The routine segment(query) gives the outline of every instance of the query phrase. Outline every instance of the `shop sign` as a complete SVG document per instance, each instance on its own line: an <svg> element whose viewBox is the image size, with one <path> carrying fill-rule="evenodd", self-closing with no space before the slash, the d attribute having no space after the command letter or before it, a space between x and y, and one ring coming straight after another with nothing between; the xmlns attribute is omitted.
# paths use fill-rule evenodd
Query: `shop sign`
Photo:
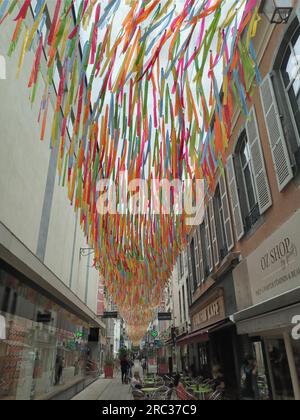
<svg viewBox="0 0 300 420"><path fill-rule="evenodd" d="M249 256L247 260L250 284L251 291L254 305L277 296L300 286L300 260L299 256L300 248L300 211L297 211L293 217L263 243L254 253Z"/></svg>
<svg viewBox="0 0 300 420"><path fill-rule="evenodd" d="M0 340L6 340L6 321L5 317L0 315Z"/></svg>
<svg viewBox="0 0 300 420"><path fill-rule="evenodd" d="M292 330L292 336L294 340L300 340L300 315L296 315L292 320L292 323L294 326Z"/></svg>
<svg viewBox="0 0 300 420"><path fill-rule="evenodd" d="M118 317L118 312L116 311L113 311L109 312L104 312L103 317L103 319L117 319Z"/></svg>
<svg viewBox="0 0 300 420"><path fill-rule="evenodd" d="M158 315L158 321L172 321L172 313L170 312L159 312Z"/></svg>
<svg viewBox="0 0 300 420"><path fill-rule="evenodd" d="M200 309L196 314L192 316L193 331L204 328L211 325L221 321L225 319L225 309L224 300L223 296L219 296L219 297Z"/></svg>

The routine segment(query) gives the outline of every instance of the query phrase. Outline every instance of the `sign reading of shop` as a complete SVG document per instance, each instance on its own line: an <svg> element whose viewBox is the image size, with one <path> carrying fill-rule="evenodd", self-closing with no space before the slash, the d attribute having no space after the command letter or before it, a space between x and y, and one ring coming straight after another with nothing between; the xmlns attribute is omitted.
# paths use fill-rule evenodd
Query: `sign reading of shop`
<svg viewBox="0 0 300 420"><path fill-rule="evenodd" d="M51 313L42 313L38 312L37 317L37 322L40 323L50 323L52 319L52 317Z"/></svg>
<svg viewBox="0 0 300 420"><path fill-rule="evenodd" d="M292 324L295 325L292 330L292 336L294 340L300 340L300 315L295 315L292 320Z"/></svg>
<svg viewBox="0 0 300 420"><path fill-rule="evenodd" d="M262 257L261 262L261 267L264 272L266 270L279 261L284 269L287 264L289 264L289 260L293 259L297 254L297 250L296 245L292 243L290 238L285 238L284 240L277 244Z"/></svg>
<svg viewBox="0 0 300 420"><path fill-rule="evenodd" d="M104 312L103 317L103 319L117 319L118 317L118 312L116 311L112 311L114 312Z"/></svg>
<svg viewBox="0 0 300 420"><path fill-rule="evenodd" d="M159 313L158 314L158 321L171 321L172 319L172 313L170 312L161 312Z"/></svg>
<svg viewBox="0 0 300 420"><path fill-rule="evenodd" d="M192 318L193 324L193 330L200 329L225 319L225 314L224 301L223 296L220 296L202 309L197 312Z"/></svg>
<svg viewBox="0 0 300 420"><path fill-rule="evenodd" d="M300 263L299 259L300 241L300 209L292 217L259 246L247 259L249 278L253 301L253 304L257 304L293 289L299 287L300 281Z"/></svg>

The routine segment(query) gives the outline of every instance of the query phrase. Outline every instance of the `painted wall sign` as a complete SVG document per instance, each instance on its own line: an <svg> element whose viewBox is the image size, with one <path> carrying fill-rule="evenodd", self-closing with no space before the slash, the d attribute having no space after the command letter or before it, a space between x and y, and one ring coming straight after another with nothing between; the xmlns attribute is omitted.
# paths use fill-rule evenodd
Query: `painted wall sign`
<svg viewBox="0 0 300 420"><path fill-rule="evenodd" d="M172 313L170 312L161 312L159 313L158 314L158 321L171 321L172 319Z"/></svg>
<svg viewBox="0 0 300 420"><path fill-rule="evenodd" d="M194 331L212 325L225 319L225 311L224 298L222 294L221 296L215 297L208 303L201 307L199 311L192 316L192 326Z"/></svg>
<svg viewBox="0 0 300 420"><path fill-rule="evenodd" d="M254 304L260 303L266 300L274 297L300 286L300 260L299 256L300 248L300 211L297 211L294 216L272 235L253 253L249 256L247 260L250 284L251 291Z"/></svg>

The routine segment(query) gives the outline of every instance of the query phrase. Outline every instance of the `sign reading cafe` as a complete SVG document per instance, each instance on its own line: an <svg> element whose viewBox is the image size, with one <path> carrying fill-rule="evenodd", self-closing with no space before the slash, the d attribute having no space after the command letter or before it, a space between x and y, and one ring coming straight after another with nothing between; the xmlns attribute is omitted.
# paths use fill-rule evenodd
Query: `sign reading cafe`
<svg viewBox="0 0 300 420"><path fill-rule="evenodd" d="M265 241L248 258L248 267L253 303L257 304L300 286L300 260L299 256L300 248L300 211L298 210L289 220L276 231Z"/></svg>
<svg viewBox="0 0 300 420"><path fill-rule="evenodd" d="M221 289L216 297L216 295L208 302L199 309L192 317L192 325L194 331L212 325L225 319L225 313L224 298Z"/></svg>

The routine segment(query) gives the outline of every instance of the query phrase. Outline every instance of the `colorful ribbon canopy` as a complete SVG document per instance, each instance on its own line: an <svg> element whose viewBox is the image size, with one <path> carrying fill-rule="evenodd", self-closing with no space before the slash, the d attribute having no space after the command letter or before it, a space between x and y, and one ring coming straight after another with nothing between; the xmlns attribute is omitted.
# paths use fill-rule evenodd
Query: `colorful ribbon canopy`
<svg viewBox="0 0 300 420"><path fill-rule="evenodd" d="M142 178L149 192L154 179L167 180L203 178L207 189L213 189L215 173L218 169L223 170L225 155L232 129L232 116L238 106L246 115L253 88L260 78L252 42L259 21L257 0L179 0L99 1L95 0L19 1L0 0L0 22L3 26L12 15L15 23L9 54L19 51L18 75L21 70L25 55L35 53L29 80L33 102L39 85L44 92L40 110L41 140L45 138L51 89L55 74L59 74L56 104L51 133L51 149L59 148L57 166L61 184L67 186L70 200L80 214L80 221L89 245L95 249L95 264L103 276L107 288L128 324L128 331L134 342L141 340L160 302L162 293L169 280L178 255L186 245L188 229L185 223L186 214L165 213L151 214L151 200L158 200L161 206L165 205L160 194L148 196L143 214L134 214L128 211L98 214L99 183L109 180L104 191L112 191L109 185L116 185L116 202L128 197L121 175L126 171L126 182ZM46 58L47 73L41 74L42 61Z"/></svg>

